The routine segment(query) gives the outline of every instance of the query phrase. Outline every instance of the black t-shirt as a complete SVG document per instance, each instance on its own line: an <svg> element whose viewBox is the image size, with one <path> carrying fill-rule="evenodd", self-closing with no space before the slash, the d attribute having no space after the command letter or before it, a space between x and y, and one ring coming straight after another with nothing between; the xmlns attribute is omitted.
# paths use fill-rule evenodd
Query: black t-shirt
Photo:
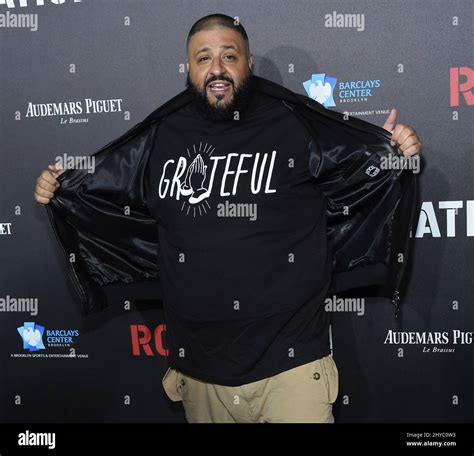
<svg viewBox="0 0 474 456"><path fill-rule="evenodd" d="M326 232L326 201L309 172L309 133L281 101L257 92L240 119L214 122L203 118L192 103L165 118L159 128L149 163L147 200L151 212L157 221L159 245L158 266L162 287L170 365L188 375L208 382L234 386L260 380L329 354L329 316L323 308L329 282L331 258L328 250Z"/></svg>

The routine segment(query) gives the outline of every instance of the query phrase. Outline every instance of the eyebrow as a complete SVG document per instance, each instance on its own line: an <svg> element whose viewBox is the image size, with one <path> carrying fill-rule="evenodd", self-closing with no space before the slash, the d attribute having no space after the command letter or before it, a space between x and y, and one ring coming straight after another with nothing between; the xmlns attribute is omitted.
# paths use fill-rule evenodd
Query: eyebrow
<svg viewBox="0 0 474 456"><path fill-rule="evenodd" d="M233 49L238 52L238 50L236 46L232 45L222 45L219 47L226 49ZM195 56L201 52L210 51L211 48L207 47L204 47L198 50L194 53Z"/></svg>

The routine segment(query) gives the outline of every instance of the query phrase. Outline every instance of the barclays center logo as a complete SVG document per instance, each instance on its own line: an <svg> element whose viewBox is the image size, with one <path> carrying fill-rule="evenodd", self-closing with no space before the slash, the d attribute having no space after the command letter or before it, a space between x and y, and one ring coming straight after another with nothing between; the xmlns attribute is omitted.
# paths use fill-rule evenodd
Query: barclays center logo
<svg viewBox="0 0 474 456"><path fill-rule="evenodd" d="M327 108L336 106L335 95L339 103L354 103L367 101L376 94L377 89L381 87L381 81L377 79L338 81L336 77L328 75L324 73L313 74L309 80L302 82L308 96L322 105Z"/></svg>
<svg viewBox="0 0 474 456"><path fill-rule="evenodd" d="M32 352L36 352L42 349L45 349L45 346L42 340L45 328L43 326L35 324L34 322L25 322L23 326L16 328L23 342L23 349Z"/></svg>
<svg viewBox="0 0 474 456"><path fill-rule="evenodd" d="M80 337L80 331L77 329L48 329L34 322L24 322L23 326L17 327L17 331L22 341L23 351L15 353L11 353L9 357L18 359L25 358L38 358L51 359L55 358L80 359L89 359L89 353L78 353L76 346L76 339Z"/></svg>
<svg viewBox="0 0 474 456"><path fill-rule="evenodd" d="M336 106L334 99L334 91L337 81L335 77L327 75L324 73L320 74L313 74L310 80L303 82L303 85L309 97L321 104L327 108Z"/></svg>
<svg viewBox="0 0 474 456"><path fill-rule="evenodd" d="M33 322L25 322L23 326L16 328L23 342L23 349L33 353L47 348L62 347L69 348L73 346L80 335L79 329L45 329L44 327Z"/></svg>

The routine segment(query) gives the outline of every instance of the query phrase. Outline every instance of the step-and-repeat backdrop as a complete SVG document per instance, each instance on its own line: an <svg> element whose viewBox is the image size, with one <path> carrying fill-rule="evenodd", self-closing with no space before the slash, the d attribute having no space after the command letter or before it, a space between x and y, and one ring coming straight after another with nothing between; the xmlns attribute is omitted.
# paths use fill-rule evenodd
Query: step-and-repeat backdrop
<svg viewBox="0 0 474 456"><path fill-rule="evenodd" d="M182 406L168 401L160 382L166 367L166 328L159 302L148 299L154 290L115 287L110 290L111 308L99 315L83 318L44 207L33 202L33 188L40 171L60 157L90 154L124 132L186 86L186 36L192 24L205 14L222 13L240 19L249 35L255 73L316 99L328 107L382 126L392 106L398 109L398 122L413 125L424 143L424 160L420 176L420 204L412 227L413 251L401 316L395 320L389 299L365 296L374 290L359 291L357 305L333 313L332 348L340 374L340 393L334 409L338 422L472 422L474 415L473 335L474 327L473 243L474 237L473 136L472 1L364 1L266 0L218 1L206 0L0 0L0 122L1 134L0 263L0 421L5 422L183 422ZM18 329L31 327L32 341L25 344ZM41 341L33 340L41 332Z"/></svg>

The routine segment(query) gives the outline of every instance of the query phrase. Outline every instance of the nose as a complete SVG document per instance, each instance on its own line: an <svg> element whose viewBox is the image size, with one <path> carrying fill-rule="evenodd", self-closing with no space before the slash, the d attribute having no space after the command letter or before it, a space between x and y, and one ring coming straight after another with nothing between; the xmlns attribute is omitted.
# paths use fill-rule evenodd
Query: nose
<svg viewBox="0 0 474 456"><path fill-rule="evenodd" d="M214 76L220 75L224 73L224 69L221 61L219 60L221 59L213 59L211 68L210 69L210 73L213 77Z"/></svg>

